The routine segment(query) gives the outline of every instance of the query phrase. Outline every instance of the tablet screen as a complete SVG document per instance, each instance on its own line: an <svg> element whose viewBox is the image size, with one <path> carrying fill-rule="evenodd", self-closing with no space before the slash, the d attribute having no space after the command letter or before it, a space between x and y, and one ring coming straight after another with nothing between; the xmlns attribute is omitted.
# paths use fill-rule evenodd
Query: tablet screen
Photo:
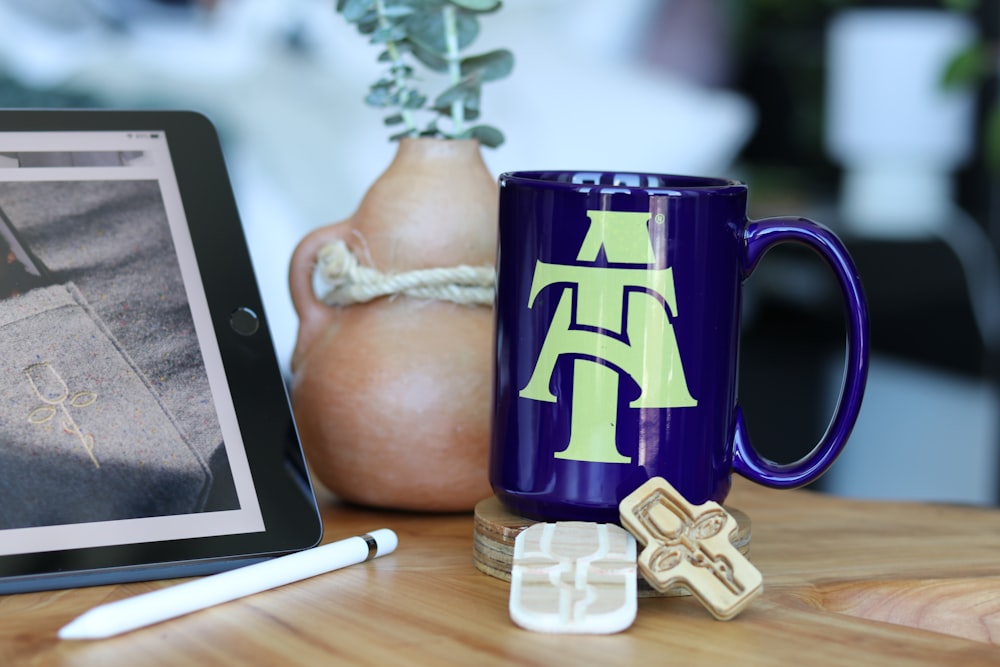
<svg viewBox="0 0 1000 667"><path fill-rule="evenodd" d="M137 132L0 133L0 232L6 245L5 270L0 277L0 327L8 329L0 376L0 409L4 446L0 453L0 527L7 531L0 543L0 554L119 544L125 539L140 542L263 530L263 524L213 330L164 131Z"/></svg>
<svg viewBox="0 0 1000 667"><path fill-rule="evenodd" d="M255 446L247 446L222 349L231 343L221 341L204 280L239 281L241 276L220 276L200 263L171 148L180 144L167 127L138 130L0 131L0 418L0 557L80 550L134 544L190 544L204 538L265 533L265 518L251 463ZM201 220L199 233L225 245L228 227ZM232 323L237 338L253 335L260 321L252 309L248 321ZM185 551L173 549L151 560L185 560ZM137 564L110 557L109 566L141 564ZM216 555L203 545L198 557Z"/></svg>

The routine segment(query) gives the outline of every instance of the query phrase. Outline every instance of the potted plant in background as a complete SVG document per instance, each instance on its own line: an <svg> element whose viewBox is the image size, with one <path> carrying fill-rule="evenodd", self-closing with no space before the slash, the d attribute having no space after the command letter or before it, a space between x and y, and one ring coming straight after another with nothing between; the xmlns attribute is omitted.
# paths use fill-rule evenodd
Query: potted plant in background
<svg viewBox="0 0 1000 667"><path fill-rule="evenodd" d="M366 193L355 213L346 220L314 230L299 243L290 262L290 287L300 326L292 364L291 397L301 438L314 475L337 496L349 501L374 506L431 511L467 510L491 493L487 477L492 328L492 297L497 187L482 158L480 146L498 146L504 139L498 129L478 123L482 84L508 75L514 59L507 49L465 56L479 29L478 17L500 8L500 0L338 0L337 11L380 47L386 74L372 85L366 103L390 111L385 119L399 145L393 161ZM418 67L425 75L443 77L445 89L432 100L418 88ZM313 283L317 273L326 291L318 297Z"/></svg>
<svg viewBox="0 0 1000 667"><path fill-rule="evenodd" d="M991 79L995 81L1000 74L1000 43L988 39L982 33L978 33L966 45L955 53L948 63L943 78L943 83L947 89L967 89L972 90L987 89ZM983 115L981 132L983 144L982 149L986 166L989 171L995 173L1000 172L1000 94L994 89L991 100L987 101ZM943 5L947 8L960 12L966 12L975 21L974 13L981 10L982 0L943 0Z"/></svg>

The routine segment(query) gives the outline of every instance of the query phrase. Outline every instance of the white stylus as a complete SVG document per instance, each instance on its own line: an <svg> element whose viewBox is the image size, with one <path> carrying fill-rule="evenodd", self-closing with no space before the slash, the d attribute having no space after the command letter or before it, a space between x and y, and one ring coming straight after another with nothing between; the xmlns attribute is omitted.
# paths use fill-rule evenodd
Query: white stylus
<svg viewBox="0 0 1000 667"><path fill-rule="evenodd" d="M290 583L392 553L398 544L398 536L390 529L378 529L364 535L354 537L162 589L96 607L78 617L58 631L61 639L99 639L122 633Z"/></svg>

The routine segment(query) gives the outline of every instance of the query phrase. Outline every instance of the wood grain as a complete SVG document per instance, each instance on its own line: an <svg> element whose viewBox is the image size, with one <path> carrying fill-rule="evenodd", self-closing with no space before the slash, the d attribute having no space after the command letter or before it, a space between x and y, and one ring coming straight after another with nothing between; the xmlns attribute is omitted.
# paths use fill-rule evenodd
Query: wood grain
<svg viewBox="0 0 1000 667"><path fill-rule="evenodd" d="M92 606L170 584L155 582L0 597L0 665L133 667L250 665L578 665L582 664L785 665L1000 665L995 613L1000 594L1000 510L902 503L873 503L832 498L804 491L771 491L737 480L729 501L754 519L752 560L764 576L765 590L736 620L716 622L694 598L642 598L634 624L625 632L609 636L547 635L525 631L511 622L507 609L509 584L478 571L472 564L473 515L376 512L325 502L326 542L384 527L399 533L399 549L392 555L115 638L91 642L59 642L57 629Z"/></svg>

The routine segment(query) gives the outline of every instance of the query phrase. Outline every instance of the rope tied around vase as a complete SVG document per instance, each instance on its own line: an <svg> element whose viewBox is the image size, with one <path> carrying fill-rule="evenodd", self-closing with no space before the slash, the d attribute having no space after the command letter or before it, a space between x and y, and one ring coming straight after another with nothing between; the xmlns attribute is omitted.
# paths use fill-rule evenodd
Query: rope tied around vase
<svg viewBox="0 0 1000 667"><path fill-rule="evenodd" d="M320 278L329 288L321 298L326 305L337 306L367 302L383 296L405 295L423 299L449 301L460 304L492 306L494 299L495 269L490 266L475 267L466 265L415 270L397 273L383 273L377 269L361 265L354 254L343 241L338 240L322 246L317 254L317 271Z"/></svg>

